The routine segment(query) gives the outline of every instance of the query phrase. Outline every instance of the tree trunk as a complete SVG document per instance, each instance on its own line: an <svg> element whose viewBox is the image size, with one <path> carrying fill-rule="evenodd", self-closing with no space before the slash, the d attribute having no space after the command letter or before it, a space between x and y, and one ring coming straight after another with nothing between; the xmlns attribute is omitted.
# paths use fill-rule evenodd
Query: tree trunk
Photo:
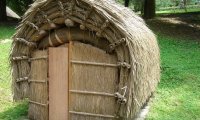
<svg viewBox="0 0 200 120"><path fill-rule="evenodd" d="M155 17L155 0L145 0L144 5L144 16L142 16L146 19L150 19L154 17Z"/></svg>
<svg viewBox="0 0 200 120"><path fill-rule="evenodd" d="M0 0L0 21L6 21L7 20L6 7L6 0Z"/></svg>
<svg viewBox="0 0 200 120"><path fill-rule="evenodd" d="M125 7L128 7L129 5L129 1L131 0L125 0Z"/></svg>

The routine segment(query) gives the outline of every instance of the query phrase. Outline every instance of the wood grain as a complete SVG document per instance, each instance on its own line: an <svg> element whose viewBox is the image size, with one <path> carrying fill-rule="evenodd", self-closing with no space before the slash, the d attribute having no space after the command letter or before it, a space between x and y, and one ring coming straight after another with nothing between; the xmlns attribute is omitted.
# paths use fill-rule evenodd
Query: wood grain
<svg viewBox="0 0 200 120"><path fill-rule="evenodd" d="M68 87L69 86L68 94L69 96L69 102L68 100L69 108L68 107L69 110L73 107L71 103L74 101L71 99L71 96L69 90L72 89L72 84L71 86L72 80L72 63L70 61L72 57L72 53L73 49L72 50L73 46L72 48L73 44L73 43L71 40L69 43L69 51L68 49L69 59L68 63L69 65L69 78L68 76L69 80L68 85L69 83ZM71 120L70 117L71 119L71 115L69 113L68 119L70 120Z"/></svg>
<svg viewBox="0 0 200 120"><path fill-rule="evenodd" d="M60 47L56 48L49 48L49 120L68 120L68 48L66 47Z"/></svg>

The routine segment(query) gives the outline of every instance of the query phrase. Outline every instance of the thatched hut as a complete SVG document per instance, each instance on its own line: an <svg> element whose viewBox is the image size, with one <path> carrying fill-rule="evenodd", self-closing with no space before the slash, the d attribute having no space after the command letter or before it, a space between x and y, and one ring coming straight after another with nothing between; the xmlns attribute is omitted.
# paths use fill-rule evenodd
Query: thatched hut
<svg viewBox="0 0 200 120"><path fill-rule="evenodd" d="M35 120L61 120L65 119L76 120L108 120L112 119L131 120L136 117L139 112L148 101L156 87L160 77L159 48L154 34L146 26L143 20L132 12L132 11L117 4L111 0L37 0L26 13L13 38L12 48L10 57L11 61L13 81L13 91L15 100L21 100L28 97L29 103L29 118Z"/></svg>

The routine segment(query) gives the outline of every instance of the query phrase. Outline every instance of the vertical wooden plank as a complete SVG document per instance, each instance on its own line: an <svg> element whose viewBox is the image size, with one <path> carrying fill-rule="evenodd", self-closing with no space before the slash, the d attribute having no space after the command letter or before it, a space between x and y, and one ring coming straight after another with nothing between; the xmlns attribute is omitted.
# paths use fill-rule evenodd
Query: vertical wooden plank
<svg viewBox="0 0 200 120"><path fill-rule="evenodd" d="M72 105L73 100L71 100L71 95L69 91L70 90L72 89L72 84L71 86L72 80L72 63L70 62L72 58L73 44L73 43L71 40L69 43L69 47L67 48L69 48L68 52L69 56L69 63L68 61L69 67L69 73L68 82L69 86L68 84L69 88L68 90L69 100L68 98L69 102L68 100L69 108L67 109L71 110L73 106ZM69 113L68 119L71 120L71 116L69 112L68 115Z"/></svg>
<svg viewBox="0 0 200 120"><path fill-rule="evenodd" d="M59 47L57 48L49 48L49 120L68 120L68 47Z"/></svg>

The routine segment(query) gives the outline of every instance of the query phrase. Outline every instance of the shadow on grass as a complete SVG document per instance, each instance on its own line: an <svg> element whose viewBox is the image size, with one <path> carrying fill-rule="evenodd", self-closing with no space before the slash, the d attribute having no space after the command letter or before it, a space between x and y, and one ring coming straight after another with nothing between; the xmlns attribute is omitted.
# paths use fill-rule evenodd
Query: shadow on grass
<svg viewBox="0 0 200 120"><path fill-rule="evenodd" d="M200 21L200 11L199 13L195 13L179 14L165 15L157 16L159 17L151 20L148 20L147 23L152 30L156 33L161 33L166 35L169 36L175 37L181 39L186 39L191 40L200 41Z"/></svg>
<svg viewBox="0 0 200 120"><path fill-rule="evenodd" d="M0 120L22 120L26 119L26 117L28 113L28 107L27 103L21 103L17 105L17 106L9 108L9 109L0 113Z"/></svg>

